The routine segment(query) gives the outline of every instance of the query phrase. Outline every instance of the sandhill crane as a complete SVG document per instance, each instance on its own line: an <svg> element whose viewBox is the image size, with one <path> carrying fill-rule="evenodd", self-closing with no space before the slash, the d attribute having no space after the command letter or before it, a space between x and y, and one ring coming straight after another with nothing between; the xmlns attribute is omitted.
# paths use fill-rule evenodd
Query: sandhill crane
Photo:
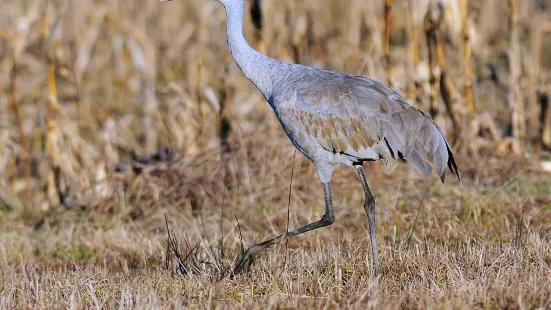
<svg viewBox="0 0 551 310"><path fill-rule="evenodd" d="M375 227L375 203L364 174L362 162L382 160L388 173L395 168L397 159L405 159L423 173L429 174L433 166L444 183L446 166L459 178L456 164L450 147L438 126L425 114L409 105L403 97L383 84L363 77L296 64L285 63L268 57L252 49L245 40L242 30L245 0L216 0L224 4L227 20L227 42L234 60L243 73L258 89L273 109L287 135L297 149L313 162L324 188L326 211L320 220L250 247L236 262L235 272L241 271L253 255L274 244L309 231L333 224L334 220L330 183L332 173L336 165L355 166L366 196L364 207L368 217L374 267L376 276L380 273Z"/></svg>

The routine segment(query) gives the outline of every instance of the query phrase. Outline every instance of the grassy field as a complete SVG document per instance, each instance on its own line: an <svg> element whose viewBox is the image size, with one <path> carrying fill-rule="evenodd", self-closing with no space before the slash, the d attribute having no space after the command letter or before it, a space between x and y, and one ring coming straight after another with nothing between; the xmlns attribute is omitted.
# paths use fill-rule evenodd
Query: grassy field
<svg viewBox="0 0 551 310"><path fill-rule="evenodd" d="M426 177L402 163L392 175L386 175L379 163L365 164L368 181L377 201L377 228L382 276L375 279L361 184L353 168L338 168L332 180L336 222L331 226L294 238L259 255L246 273L232 276L232 266L243 248L286 231L288 206L290 229L317 220L324 212L323 189L310 162L294 150L267 104L234 64L226 46L223 7L215 1L187 0L158 4L153 1L26 0L8 3L0 14L0 308L51 308L263 308L466 308L551 309L551 176L542 165L550 158L545 146L545 125L551 118L545 103L551 60L545 51L551 46L551 8L546 1L516 1L515 23L509 23L510 1L470 1L468 15L476 111L469 112L460 1L443 1L445 9L439 30L438 79L444 71L449 84L431 85L431 66L423 22L430 1L394 1L390 14L392 30L385 39L384 1L262 0L262 29L255 28L247 13L244 33L254 47L278 59L359 74L389 83L424 112L434 108L431 93L439 106L436 120L452 140L462 181L449 177L442 185L436 175ZM432 93L434 85L449 91ZM387 38L391 53L384 54ZM514 132L524 132L517 141Z"/></svg>
<svg viewBox="0 0 551 310"><path fill-rule="evenodd" d="M214 154L205 159L178 162L168 167L158 167L144 175L110 182L109 186L117 187L118 196L93 204L87 204L68 210L62 207L51 209L43 219L31 226L18 221L16 214L4 213L0 241L1 306L10 308L95 307L175 308L182 307L233 308L308 307L332 308L368 306L390 308L526 308L549 307L551 250L550 242L551 216L551 183L548 176L538 172L539 167L520 159L488 160L473 163L460 159L464 178L461 183L439 184L437 177L425 178L403 166L388 178L377 167L369 170L369 180L377 199L378 232L383 274L379 285L374 278L361 186L353 169L339 169L333 186L337 221L333 226L290 240L288 250L282 245L268 250L256 260L247 273L231 277L231 268L240 251L240 236L234 214L238 217L245 245L285 231L288 181L292 162L292 145L278 150L278 142L267 146L271 154L237 152L224 160ZM324 211L321 185L316 182L313 166L304 159L297 159L292 190L290 226L295 227L316 220ZM167 236L164 216L179 242L185 272L178 271L176 260L166 267ZM234 167L241 167L236 175L228 178L234 186L223 193L223 176ZM257 136L243 142L249 147L266 142ZM281 173L272 173L279 165Z"/></svg>

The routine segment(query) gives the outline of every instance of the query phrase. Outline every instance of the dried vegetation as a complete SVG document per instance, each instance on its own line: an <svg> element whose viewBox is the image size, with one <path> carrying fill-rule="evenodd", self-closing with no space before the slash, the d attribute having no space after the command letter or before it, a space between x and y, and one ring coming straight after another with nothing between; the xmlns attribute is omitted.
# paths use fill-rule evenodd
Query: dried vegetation
<svg viewBox="0 0 551 310"><path fill-rule="evenodd" d="M26 0L7 4L0 15L0 308L108 307L161 308L375 307L394 308L547 308L551 306L551 182L541 163L548 159L551 142L551 110L548 97L551 61L546 52L551 46L551 6L545 1L476 1L334 0L310 1L272 0L250 1L245 32L252 45L272 57L359 74L390 83L416 106L432 114L454 143L463 180L439 184L436 176L424 177L404 164L388 177L376 163L367 167L369 183L377 199L378 230L383 276L379 285L373 275L361 186L353 171L339 169L334 178L336 225L290 240L288 248L276 246L257 258L248 273L230 277L231 266L243 246L285 231L291 169L294 164L289 223L291 228L316 220L324 212L322 186L317 182L313 165L299 155L293 163L293 149L266 103L235 66L226 49L223 8L213 0L173 1L160 5L152 1Z"/></svg>

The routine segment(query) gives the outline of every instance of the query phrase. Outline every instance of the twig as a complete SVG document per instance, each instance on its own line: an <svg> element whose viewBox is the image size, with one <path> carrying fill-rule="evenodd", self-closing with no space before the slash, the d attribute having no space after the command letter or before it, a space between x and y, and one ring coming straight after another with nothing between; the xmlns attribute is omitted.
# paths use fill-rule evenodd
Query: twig
<svg viewBox="0 0 551 310"><path fill-rule="evenodd" d="M529 198L523 206L517 225L517 232L516 245L517 247L521 247L522 245L522 232L523 218L524 212L526 207L530 201L530 199Z"/></svg>
<svg viewBox="0 0 551 310"><path fill-rule="evenodd" d="M171 249L178 262L178 267L177 265L176 271L180 273L180 274L184 274L188 272L187 271L184 264L185 260L183 260L181 255L179 249L178 243L176 238L175 235L171 234L170 231L167 218L165 214L165 223L167 227L168 240L167 241L167 258L166 256L167 261L166 264L167 268L170 268L170 258L171 256L170 251Z"/></svg>
<svg viewBox="0 0 551 310"><path fill-rule="evenodd" d="M408 250L410 246L412 236L416 227L418 220L420 212L422 211L423 203L428 193L429 189L427 189L424 194L419 204L418 210L412 228L409 233L407 239L407 245L406 250Z"/></svg>
<svg viewBox="0 0 551 310"><path fill-rule="evenodd" d="M195 99L197 103L197 108L198 130L196 140L197 145L200 149L204 149L206 142L206 136L205 129L203 125L205 118L204 119L203 102L203 96L201 91L202 75L203 64L203 60L202 56L199 56L196 63L196 68L197 72L196 74L196 78L194 82Z"/></svg>
<svg viewBox="0 0 551 310"><path fill-rule="evenodd" d="M242 235L240 225L237 215L234 213L235 218L237 222L240 239L241 251L242 256L244 253L243 239Z"/></svg>
<svg viewBox="0 0 551 310"><path fill-rule="evenodd" d="M212 245L208 236L204 222L202 215L200 215L201 224L203 228L203 232L204 234L203 238L207 240L209 250L213 253L215 252L212 249Z"/></svg>
<svg viewBox="0 0 551 310"><path fill-rule="evenodd" d="M186 256L184 260L184 262L188 262L187 261L198 249L201 243L205 238L205 236L204 235L202 239L201 237L201 241L200 239L193 248L189 247L189 245L188 244L188 249L192 249L191 250Z"/></svg>
<svg viewBox="0 0 551 310"><path fill-rule="evenodd" d="M225 257L224 250L224 233L223 226L224 214L224 210L226 191L226 187L224 184L224 189L223 198L221 206L221 212L220 225L221 237L219 246L220 256L222 259Z"/></svg>
<svg viewBox="0 0 551 310"><path fill-rule="evenodd" d="M296 156L296 148L295 150L292 163L291 175L289 187L288 203L287 216L286 234L288 234L289 230L290 214L290 208L292 189L292 185L294 173L294 169ZM284 270L285 270L287 266L288 250L288 244L289 240L287 237L286 242L286 249L285 253Z"/></svg>
<svg viewBox="0 0 551 310"><path fill-rule="evenodd" d="M167 240L166 259L165 264L168 271L170 267L170 229L168 223L168 219L166 213L165 214L165 223L167 230L168 237Z"/></svg>

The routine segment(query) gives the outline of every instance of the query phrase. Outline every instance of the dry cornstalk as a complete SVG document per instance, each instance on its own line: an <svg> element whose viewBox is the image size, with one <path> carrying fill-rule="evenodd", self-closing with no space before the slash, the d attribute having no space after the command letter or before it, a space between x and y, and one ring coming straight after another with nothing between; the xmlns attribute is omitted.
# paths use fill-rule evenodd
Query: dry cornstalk
<svg viewBox="0 0 551 310"><path fill-rule="evenodd" d="M26 200L24 206L23 215L26 216L31 214L31 171L30 162L29 149L26 136L24 132L20 115L19 110L16 94L17 94L17 86L16 82L17 72L17 63L14 56L13 64L10 77L11 83L10 89L11 105L14 114L16 125L18 132L20 140L21 150L21 164L23 167L24 175L26 182Z"/></svg>
<svg viewBox="0 0 551 310"><path fill-rule="evenodd" d="M510 44L508 53L510 70L510 77L508 95L508 101L511 109L512 133L512 151L516 154L520 154L521 148L521 141L524 136L524 122L522 98L520 94L520 74L521 66L520 53L519 38L518 19L517 4L516 0L509 0L509 18Z"/></svg>
<svg viewBox="0 0 551 310"><path fill-rule="evenodd" d="M551 150L551 105L549 101L549 86L543 87L545 90L545 94L546 102L541 102L540 105L542 110L541 113L543 122L542 135L542 142L545 147ZM540 69L541 45L541 41L543 33L547 34L551 33L551 22L547 22L540 25L540 37L535 39L540 43L538 54L537 62L538 76L538 80L541 73Z"/></svg>
<svg viewBox="0 0 551 310"><path fill-rule="evenodd" d="M441 70L440 77L440 91L453 125L455 138L456 138L460 131L460 126L457 118L455 112L454 106L457 100L457 93L456 88L451 79L449 79L447 69L442 42L437 38L437 56L438 64Z"/></svg>
<svg viewBox="0 0 551 310"><path fill-rule="evenodd" d="M541 130L541 139L542 143L546 148L551 149L551 106L549 98L549 91L550 87L546 84L540 88L542 88L540 99L541 115L541 119L543 122ZM543 23L536 23L537 31L537 36L534 37L533 43L535 47L533 45L534 55L534 63L533 65L536 72L537 83L541 83L541 43L544 34L548 34L551 33L551 22L548 21Z"/></svg>
<svg viewBox="0 0 551 310"><path fill-rule="evenodd" d="M541 108L541 121L543 121L543 126L541 134L541 138L542 143L547 149L551 149L551 106L549 98L549 93L548 88L544 88L541 92L539 96L539 101Z"/></svg>
<svg viewBox="0 0 551 310"><path fill-rule="evenodd" d="M144 106L143 110L144 116L142 120L143 128L152 128L156 122L155 118L158 112L158 106L156 96L156 62L157 56L156 54L157 48L154 42L142 31L126 19L121 16L116 10L110 7L106 12L106 19L129 38L129 50L135 66L140 72L140 77L142 84L144 100ZM158 139L156 130L146 130L145 135L145 152L150 155L156 150Z"/></svg>
<svg viewBox="0 0 551 310"><path fill-rule="evenodd" d="M49 163L48 182L47 186L48 190L48 198L51 206L60 203L57 193L56 184L60 182L55 179L54 171L57 167L57 162L54 157L57 157L56 150L54 150L54 141L56 133L55 113L59 110L57 98L57 88L55 76L55 66L53 62L53 58L54 52L49 51L47 44L50 37L50 28L48 23L46 10L44 10L42 17L42 35L45 46L45 51L47 67L48 99L48 104L46 108L45 119L45 146L44 151Z"/></svg>
<svg viewBox="0 0 551 310"><path fill-rule="evenodd" d="M263 36L263 13L261 4L261 0L253 0L250 11L252 21L255 29L254 36L258 51L264 54L266 54L267 51Z"/></svg>
<svg viewBox="0 0 551 310"><path fill-rule="evenodd" d="M473 84L472 55L472 50L471 41L468 22L469 22L468 16L469 6L469 0L460 0L460 7L463 45L465 73L465 87L464 85L465 99L469 112L474 113L476 110L474 99Z"/></svg>
<svg viewBox="0 0 551 310"><path fill-rule="evenodd" d="M542 21L541 16L536 15L532 21L531 38L531 53L532 57L530 65L528 69L529 86L529 91L526 110L528 123L527 126L527 140L541 141L541 131L540 116L544 111L540 109L537 90L540 85L541 72L540 68L541 64L541 47L542 33L541 31L542 27L540 26ZM538 152L541 145L537 144L533 144Z"/></svg>
<svg viewBox="0 0 551 310"><path fill-rule="evenodd" d="M196 142L200 150L204 150L206 143L206 139L203 125L205 120L204 117L202 100L201 85L202 78L201 73L203 67L202 58L200 55L196 62L197 66L197 72L194 87L195 95L195 99L198 105L197 108L198 125L197 140Z"/></svg>
<svg viewBox="0 0 551 310"><path fill-rule="evenodd" d="M542 79L542 64L541 60L542 50L542 41L544 35L551 33L551 22L543 22L541 16L536 16L533 21L532 26L532 40L531 44L532 56L532 60L530 74L530 99L531 107L527 108L529 129L528 136L536 141L540 141L546 148L551 149L551 108L549 104L549 90L548 85L544 85Z"/></svg>
<svg viewBox="0 0 551 310"><path fill-rule="evenodd" d="M416 74L419 63L419 34L418 11L414 0L409 0L408 5L409 15L408 13L409 20L408 25L411 27L408 27L409 47L409 66L408 73L409 77L408 90L408 98L415 98L413 104L420 108L422 101L422 96L421 83L419 80L419 75Z"/></svg>
<svg viewBox="0 0 551 310"><path fill-rule="evenodd" d="M261 0L252 0L252 5L250 11L251 19L255 29L254 33L254 37L258 51L264 54L267 54L267 47L264 38L264 17ZM221 93L227 94L219 101L223 104L221 109L220 122L221 120L220 129L221 143L224 149L230 150L227 141L231 130L228 117L229 115L229 101L223 102L228 99L227 93L228 91L228 86L224 78L224 85ZM272 111L270 107L266 105L261 105L260 112L267 118L270 129L270 135L276 135L277 133L278 125L271 116L272 116ZM295 55L295 60L298 56L297 48L293 46L293 52Z"/></svg>
<svg viewBox="0 0 551 310"><path fill-rule="evenodd" d="M391 63L390 42L391 20L391 12L393 4L393 0L385 0L385 5L384 9L385 21L384 44L384 51L386 67L387 77L387 84L392 87L391 70Z"/></svg>
<svg viewBox="0 0 551 310"><path fill-rule="evenodd" d="M431 89L430 100L431 104L430 109L431 116L434 118L438 117L439 110L437 92L438 85L437 68L437 34L440 22L442 21L442 15L441 13L437 19L435 9L431 3L428 8L424 20L424 26L427 39L428 50L429 54L430 82Z"/></svg>
<svg viewBox="0 0 551 310"><path fill-rule="evenodd" d="M291 37L291 41L293 49L293 55L295 63L303 63L303 50L304 42L308 33L308 19L307 15L303 14L298 17Z"/></svg>
<svg viewBox="0 0 551 310"><path fill-rule="evenodd" d="M230 95L230 89L226 80L227 79L222 79L222 85L219 91L219 100L220 104L219 117L219 128L220 148L225 152L230 152L229 138L231 131L231 125L229 119L230 107L229 103ZM226 65L223 71L225 76L229 75L228 74L228 66Z"/></svg>
<svg viewBox="0 0 551 310"><path fill-rule="evenodd" d="M431 113L434 119L437 117L439 112L438 99L438 87L440 87L440 91L453 125L455 137L456 139L460 131L460 127L455 112L454 105L457 100L457 92L452 80L448 78L447 69L444 53L443 45L440 39L440 30L444 15L442 7L430 4L425 17L425 28L429 52L430 77L431 91ZM437 71L438 67L440 70L440 75L438 76Z"/></svg>

